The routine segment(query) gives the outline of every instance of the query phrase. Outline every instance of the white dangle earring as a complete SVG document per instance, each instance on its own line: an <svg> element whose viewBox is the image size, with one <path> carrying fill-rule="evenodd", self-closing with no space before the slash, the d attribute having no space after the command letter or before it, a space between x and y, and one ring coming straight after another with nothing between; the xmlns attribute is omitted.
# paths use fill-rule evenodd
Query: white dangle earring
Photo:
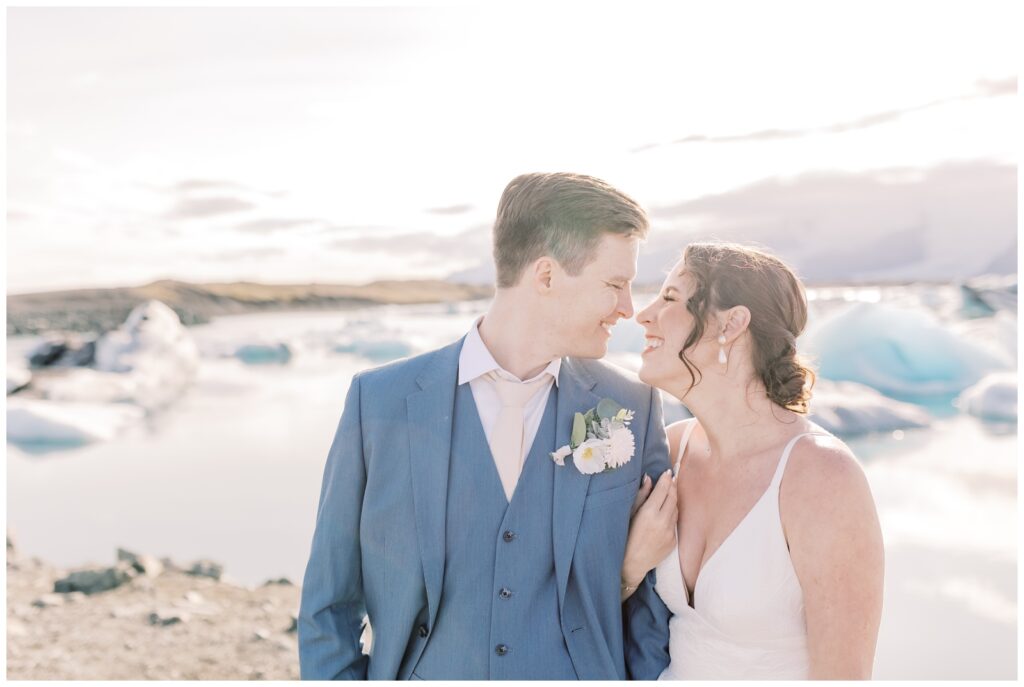
<svg viewBox="0 0 1024 687"><path fill-rule="evenodd" d="M720 349L718 357L718 362L721 364L727 364L728 361L724 346L726 342L726 338L724 333L719 336L717 340L720 345Z"/></svg>

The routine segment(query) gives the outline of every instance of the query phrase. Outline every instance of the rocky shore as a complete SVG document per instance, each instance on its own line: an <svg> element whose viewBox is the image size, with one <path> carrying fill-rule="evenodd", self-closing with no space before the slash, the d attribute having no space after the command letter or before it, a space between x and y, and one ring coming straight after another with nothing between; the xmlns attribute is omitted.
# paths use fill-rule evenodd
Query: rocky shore
<svg viewBox="0 0 1024 687"><path fill-rule="evenodd" d="M137 305L152 300L159 300L175 311L185 326L203 323L216 316L268 311L347 309L371 305L451 302L487 298L493 295L493 287L459 284L433 280L379 281L364 285L324 284L281 285L246 282L198 284L173 280L162 280L138 287L72 290L12 295L7 296L7 332L8 336L37 334L52 331L99 333L118 327Z"/></svg>
<svg viewBox="0 0 1024 687"><path fill-rule="evenodd" d="M295 679L299 677L295 620L299 602L299 588L286 579L270 580L254 589L230 581L217 563L200 560L182 567L169 560L119 550L114 565L65 570L18 553L8 536L7 563L7 678L12 680L181 679Z"/></svg>

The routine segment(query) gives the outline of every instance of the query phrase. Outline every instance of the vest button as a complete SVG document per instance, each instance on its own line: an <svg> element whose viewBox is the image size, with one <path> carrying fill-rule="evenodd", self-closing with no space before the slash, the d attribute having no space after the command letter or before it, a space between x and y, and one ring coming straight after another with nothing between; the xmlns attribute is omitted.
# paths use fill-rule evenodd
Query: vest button
<svg viewBox="0 0 1024 687"><path fill-rule="evenodd" d="M516 535L510 530L506 530L503 534L503 540L506 542L512 542Z"/></svg>
<svg viewBox="0 0 1024 687"><path fill-rule="evenodd" d="M495 653L499 656L505 656L509 650L507 646L503 644L500 644L495 647Z"/></svg>
<svg viewBox="0 0 1024 687"><path fill-rule="evenodd" d="M507 588L502 588L499 593L499 597L502 599L509 599L512 595L512 591Z"/></svg>
<svg viewBox="0 0 1024 687"><path fill-rule="evenodd" d="M419 637L424 638L428 636L429 632L427 626L424 624L420 624L417 629Z"/></svg>

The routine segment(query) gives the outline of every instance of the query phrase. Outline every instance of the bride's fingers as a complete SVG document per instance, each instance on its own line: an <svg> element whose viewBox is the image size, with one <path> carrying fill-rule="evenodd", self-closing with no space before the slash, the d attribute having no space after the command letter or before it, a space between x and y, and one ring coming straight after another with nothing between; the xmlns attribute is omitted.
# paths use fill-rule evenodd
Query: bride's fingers
<svg viewBox="0 0 1024 687"><path fill-rule="evenodd" d="M655 507L659 509L663 508L666 500L672 490L673 483L671 470L666 470L659 478L655 487L651 495L651 499Z"/></svg>
<svg viewBox="0 0 1024 687"><path fill-rule="evenodd" d="M641 484L631 509L630 517L632 517L635 513L646 500L651 493L653 486L652 482L649 476L645 474L641 480Z"/></svg>

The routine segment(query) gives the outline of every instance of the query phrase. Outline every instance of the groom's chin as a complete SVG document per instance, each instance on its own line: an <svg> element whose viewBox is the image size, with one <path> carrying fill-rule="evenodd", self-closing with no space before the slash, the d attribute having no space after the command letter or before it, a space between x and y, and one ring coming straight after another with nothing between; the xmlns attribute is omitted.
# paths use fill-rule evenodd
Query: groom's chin
<svg viewBox="0 0 1024 687"><path fill-rule="evenodd" d="M580 347L572 353L572 357L587 359L597 359L605 357L608 352L608 347L607 342L595 342L590 345Z"/></svg>

